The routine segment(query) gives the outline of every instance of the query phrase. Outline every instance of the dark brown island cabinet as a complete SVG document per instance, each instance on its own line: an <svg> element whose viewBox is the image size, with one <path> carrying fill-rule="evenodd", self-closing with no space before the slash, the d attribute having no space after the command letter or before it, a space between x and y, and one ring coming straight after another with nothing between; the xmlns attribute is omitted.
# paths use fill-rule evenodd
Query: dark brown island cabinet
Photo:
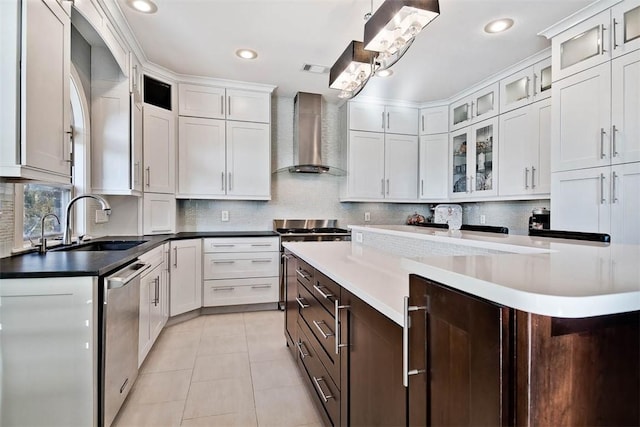
<svg viewBox="0 0 640 427"><path fill-rule="evenodd" d="M285 332L287 342L326 425L359 426L640 426L640 312L579 319L563 319L531 314L496 304L415 275L410 276L410 294L405 303L405 329L301 259L286 250L284 269L286 291Z"/></svg>

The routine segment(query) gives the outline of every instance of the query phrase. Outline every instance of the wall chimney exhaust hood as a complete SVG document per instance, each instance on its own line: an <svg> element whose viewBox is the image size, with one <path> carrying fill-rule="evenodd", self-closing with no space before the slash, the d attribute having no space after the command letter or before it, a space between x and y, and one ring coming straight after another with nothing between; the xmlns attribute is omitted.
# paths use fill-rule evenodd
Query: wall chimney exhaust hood
<svg viewBox="0 0 640 427"><path fill-rule="evenodd" d="M335 175L341 175L345 173L337 168L328 166L323 162L322 155L322 95L303 92L298 92L294 99L294 118L293 165L287 168L289 172L296 173L329 173Z"/></svg>

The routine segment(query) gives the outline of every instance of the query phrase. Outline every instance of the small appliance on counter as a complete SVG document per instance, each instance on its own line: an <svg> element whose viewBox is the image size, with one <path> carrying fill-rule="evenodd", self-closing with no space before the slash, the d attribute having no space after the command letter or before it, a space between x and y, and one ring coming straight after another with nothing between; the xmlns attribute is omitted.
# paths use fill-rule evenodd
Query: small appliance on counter
<svg viewBox="0 0 640 427"><path fill-rule="evenodd" d="M440 204L435 207L434 214L434 218L433 222L441 224L448 224L450 230L460 230L462 223L462 209L460 205L454 204Z"/></svg>
<svg viewBox="0 0 640 427"><path fill-rule="evenodd" d="M529 219L529 229L542 230L546 230L550 229L550 212L547 208L541 207L543 208L536 208L532 210L532 215Z"/></svg>
<svg viewBox="0 0 640 427"><path fill-rule="evenodd" d="M416 225L426 223L427 221L425 218L425 216L421 215L416 212L408 217L406 223L408 225Z"/></svg>

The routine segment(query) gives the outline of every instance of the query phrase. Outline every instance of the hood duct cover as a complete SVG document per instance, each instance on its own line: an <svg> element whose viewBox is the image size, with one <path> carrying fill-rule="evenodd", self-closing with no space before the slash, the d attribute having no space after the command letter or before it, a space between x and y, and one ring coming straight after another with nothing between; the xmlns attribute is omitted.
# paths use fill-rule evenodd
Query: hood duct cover
<svg viewBox="0 0 640 427"><path fill-rule="evenodd" d="M294 127L293 166L288 168L289 172L296 173L323 173L330 172L334 173L339 172L335 168L331 168L323 163L322 156L322 96L317 94L298 92L294 99Z"/></svg>

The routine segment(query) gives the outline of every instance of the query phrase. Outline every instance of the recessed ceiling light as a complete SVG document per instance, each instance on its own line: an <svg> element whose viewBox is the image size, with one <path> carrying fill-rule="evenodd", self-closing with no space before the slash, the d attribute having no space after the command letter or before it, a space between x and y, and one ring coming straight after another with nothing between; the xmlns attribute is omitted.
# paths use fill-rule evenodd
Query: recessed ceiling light
<svg viewBox="0 0 640 427"><path fill-rule="evenodd" d="M238 49L236 52L236 56L237 56L243 59L253 59L257 58L258 55L256 51L249 49Z"/></svg>
<svg viewBox="0 0 640 427"><path fill-rule="evenodd" d="M484 27L484 31L488 33L497 33L505 31L513 26L514 22L511 18L502 18L501 19L495 20L489 23Z"/></svg>
<svg viewBox="0 0 640 427"><path fill-rule="evenodd" d="M126 4L133 9L139 12L145 13L149 13L149 14L157 12L157 5L153 1L149 0L126 0Z"/></svg>
<svg viewBox="0 0 640 427"><path fill-rule="evenodd" d="M384 70L377 71L375 74L376 76L381 77L388 77L392 75L393 74L393 70L389 69L382 69Z"/></svg>

